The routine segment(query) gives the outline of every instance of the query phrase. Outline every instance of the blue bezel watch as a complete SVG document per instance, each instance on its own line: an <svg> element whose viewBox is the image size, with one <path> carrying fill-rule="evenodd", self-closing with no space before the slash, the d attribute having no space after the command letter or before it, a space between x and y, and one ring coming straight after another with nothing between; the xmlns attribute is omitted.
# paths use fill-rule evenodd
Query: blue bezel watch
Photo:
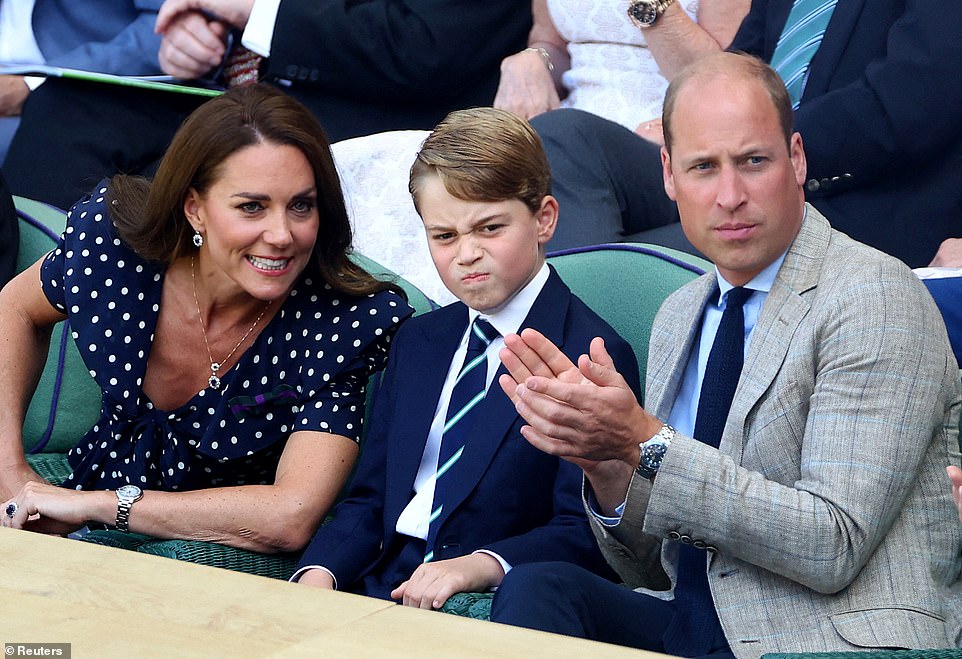
<svg viewBox="0 0 962 659"><path fill-rule="evenodd" d="M637 474L650 480L654 478L661 466L665 455L676 433L676 429L665 423L652 438L639 444L640 454L639 464L636 470Z"/></svg>

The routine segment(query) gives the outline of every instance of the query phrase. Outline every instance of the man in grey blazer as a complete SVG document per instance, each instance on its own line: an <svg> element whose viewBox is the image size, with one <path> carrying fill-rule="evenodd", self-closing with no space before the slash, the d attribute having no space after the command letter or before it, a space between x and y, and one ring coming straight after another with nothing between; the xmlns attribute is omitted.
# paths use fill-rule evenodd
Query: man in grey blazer
<svg viewBox="0 0 962 659"><path fill-rule="evenodd" d="M528 424L524 437L540 449L576 462L585 472L585 504L605 556L631 588L604 585L575 568L552 564L520 566L510 572L496 595L491 619L685 656L759 657L763 653L948 647L958 631L946 624L948 587L960 576L962 529L944 482L945 464L958 464L959 375L939 312L919 281L901 262L840 234L803 197L806 163L800 135L792 132L790 105L781 82L768 66L748 56L724 53L703 58L672 82L665 107L666 148L661 152L666 192L677 202L685 234L717 267L667 299L652 326L644 409L627 390L598 339L575 366L534 331L507 338L502 358L510 373L500 383ZM702 433L700 399L716 398L725 378L714 377L709 352L723 333L745 343L726 353L745 357L736 386L720 415L716 446ZM734 335L725 320L738 288L747 296Z"/></svg>

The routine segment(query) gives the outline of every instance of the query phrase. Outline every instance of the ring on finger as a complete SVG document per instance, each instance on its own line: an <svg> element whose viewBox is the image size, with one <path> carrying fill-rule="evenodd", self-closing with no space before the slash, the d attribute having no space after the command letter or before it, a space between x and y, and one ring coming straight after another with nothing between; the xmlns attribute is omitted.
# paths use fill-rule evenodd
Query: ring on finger
<svg viewBox="0 0 962 659"><path fill-rule="evenodd" d="M15 515L19 507L16 502L11 502L6 505L5 513L8 518L13 518Z"/></svg>

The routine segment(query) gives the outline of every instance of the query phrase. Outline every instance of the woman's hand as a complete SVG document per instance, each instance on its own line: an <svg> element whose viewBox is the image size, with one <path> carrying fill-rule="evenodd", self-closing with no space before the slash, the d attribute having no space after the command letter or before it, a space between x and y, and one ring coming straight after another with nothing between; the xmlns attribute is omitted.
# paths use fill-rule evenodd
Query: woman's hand
<svg viewBox="0 0 962 659"><path fill-rule="evenodd" d="M408 580L391 592L391 599L400 600L403 605L427 609L440 609L449 597L459 592L478 592L485 591L500 584L504 576L504 572L499 561L489 554L481 552L452 559L420 564Z"/></svg>
<svg viewBox="0 0 962 659"><path fill-rule="evenodd" d="M541 54L536 50L525 50L508 57L502 61L500 82L494 101L494 107L509 111L525 119L560 107L560 98L553 79Z"/></svg>
<svg viewBox="0 0 962 659"><path fill-rule="evenodd" d="M74 531L83 526L90 520L108 524L113 523L116 509L116 496L111 491L77 491L35 481L28 481L21 489L15 497L3 503L3 510L0 510L0 524L5 527L21 529L61 535Z"/></svg>

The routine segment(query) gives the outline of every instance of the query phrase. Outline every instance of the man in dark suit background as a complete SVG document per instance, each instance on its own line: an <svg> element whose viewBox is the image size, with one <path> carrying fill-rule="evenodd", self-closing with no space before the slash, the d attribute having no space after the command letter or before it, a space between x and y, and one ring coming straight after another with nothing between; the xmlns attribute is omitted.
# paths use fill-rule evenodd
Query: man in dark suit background
<svg viewBox="0 0 962 659"><path fill-rule="evenodd" d="M4 286L15 273L18 252L19 232L18 220L15 207L8 188L2 174L0 174L0 286Z"/></svg>
<svg viewBox="0 0 962 659"><path fill-rule="evenodd" d="M430 129L452 109L491 104L496 89L501 58L524 47L531 23L530 4L513 0L374 0L360 4L344 0L320 3L309 0L281 0L274 14L263 2L247 0L166 0L157 24L165 33L160 53L165 72L184 77L199 77L214 69L226 52L225 41L231 29L251 49L266 57L259 70L264 80L287 90L315 112L333 141L391 129ZM15 138L4 167L13 192L67 208L101 177L120 171L136 173L152 165L184 117L198 105L200 98L159 92L57 82L29 100L32 121L25 121ZM248 31L262 34L251 41Z"/></svg>
<svg viewBox="0 0 962 659"><path fill-rule="evenodd" d="M834 227L915 267L928 264L943 239L958 235L962 208L962 96L962 4L945 0L848 0L837 2L811 63L794 121L805 142L809 173L805 186L806 199L832 220ZM574 111L555 111L532 120L545 143L554 176L554 191L563 210L551 248L621 240L639 240L690 248L677 225L677 210L664 194L659 163L659 146L599 118ZM755 0L728 50L748 52L770 62L794 4L793 0ZM681 66L717 48L675 3L642 31L658 59L660 41L686 45L678 61L658 60L669 80Z"/></svg>

